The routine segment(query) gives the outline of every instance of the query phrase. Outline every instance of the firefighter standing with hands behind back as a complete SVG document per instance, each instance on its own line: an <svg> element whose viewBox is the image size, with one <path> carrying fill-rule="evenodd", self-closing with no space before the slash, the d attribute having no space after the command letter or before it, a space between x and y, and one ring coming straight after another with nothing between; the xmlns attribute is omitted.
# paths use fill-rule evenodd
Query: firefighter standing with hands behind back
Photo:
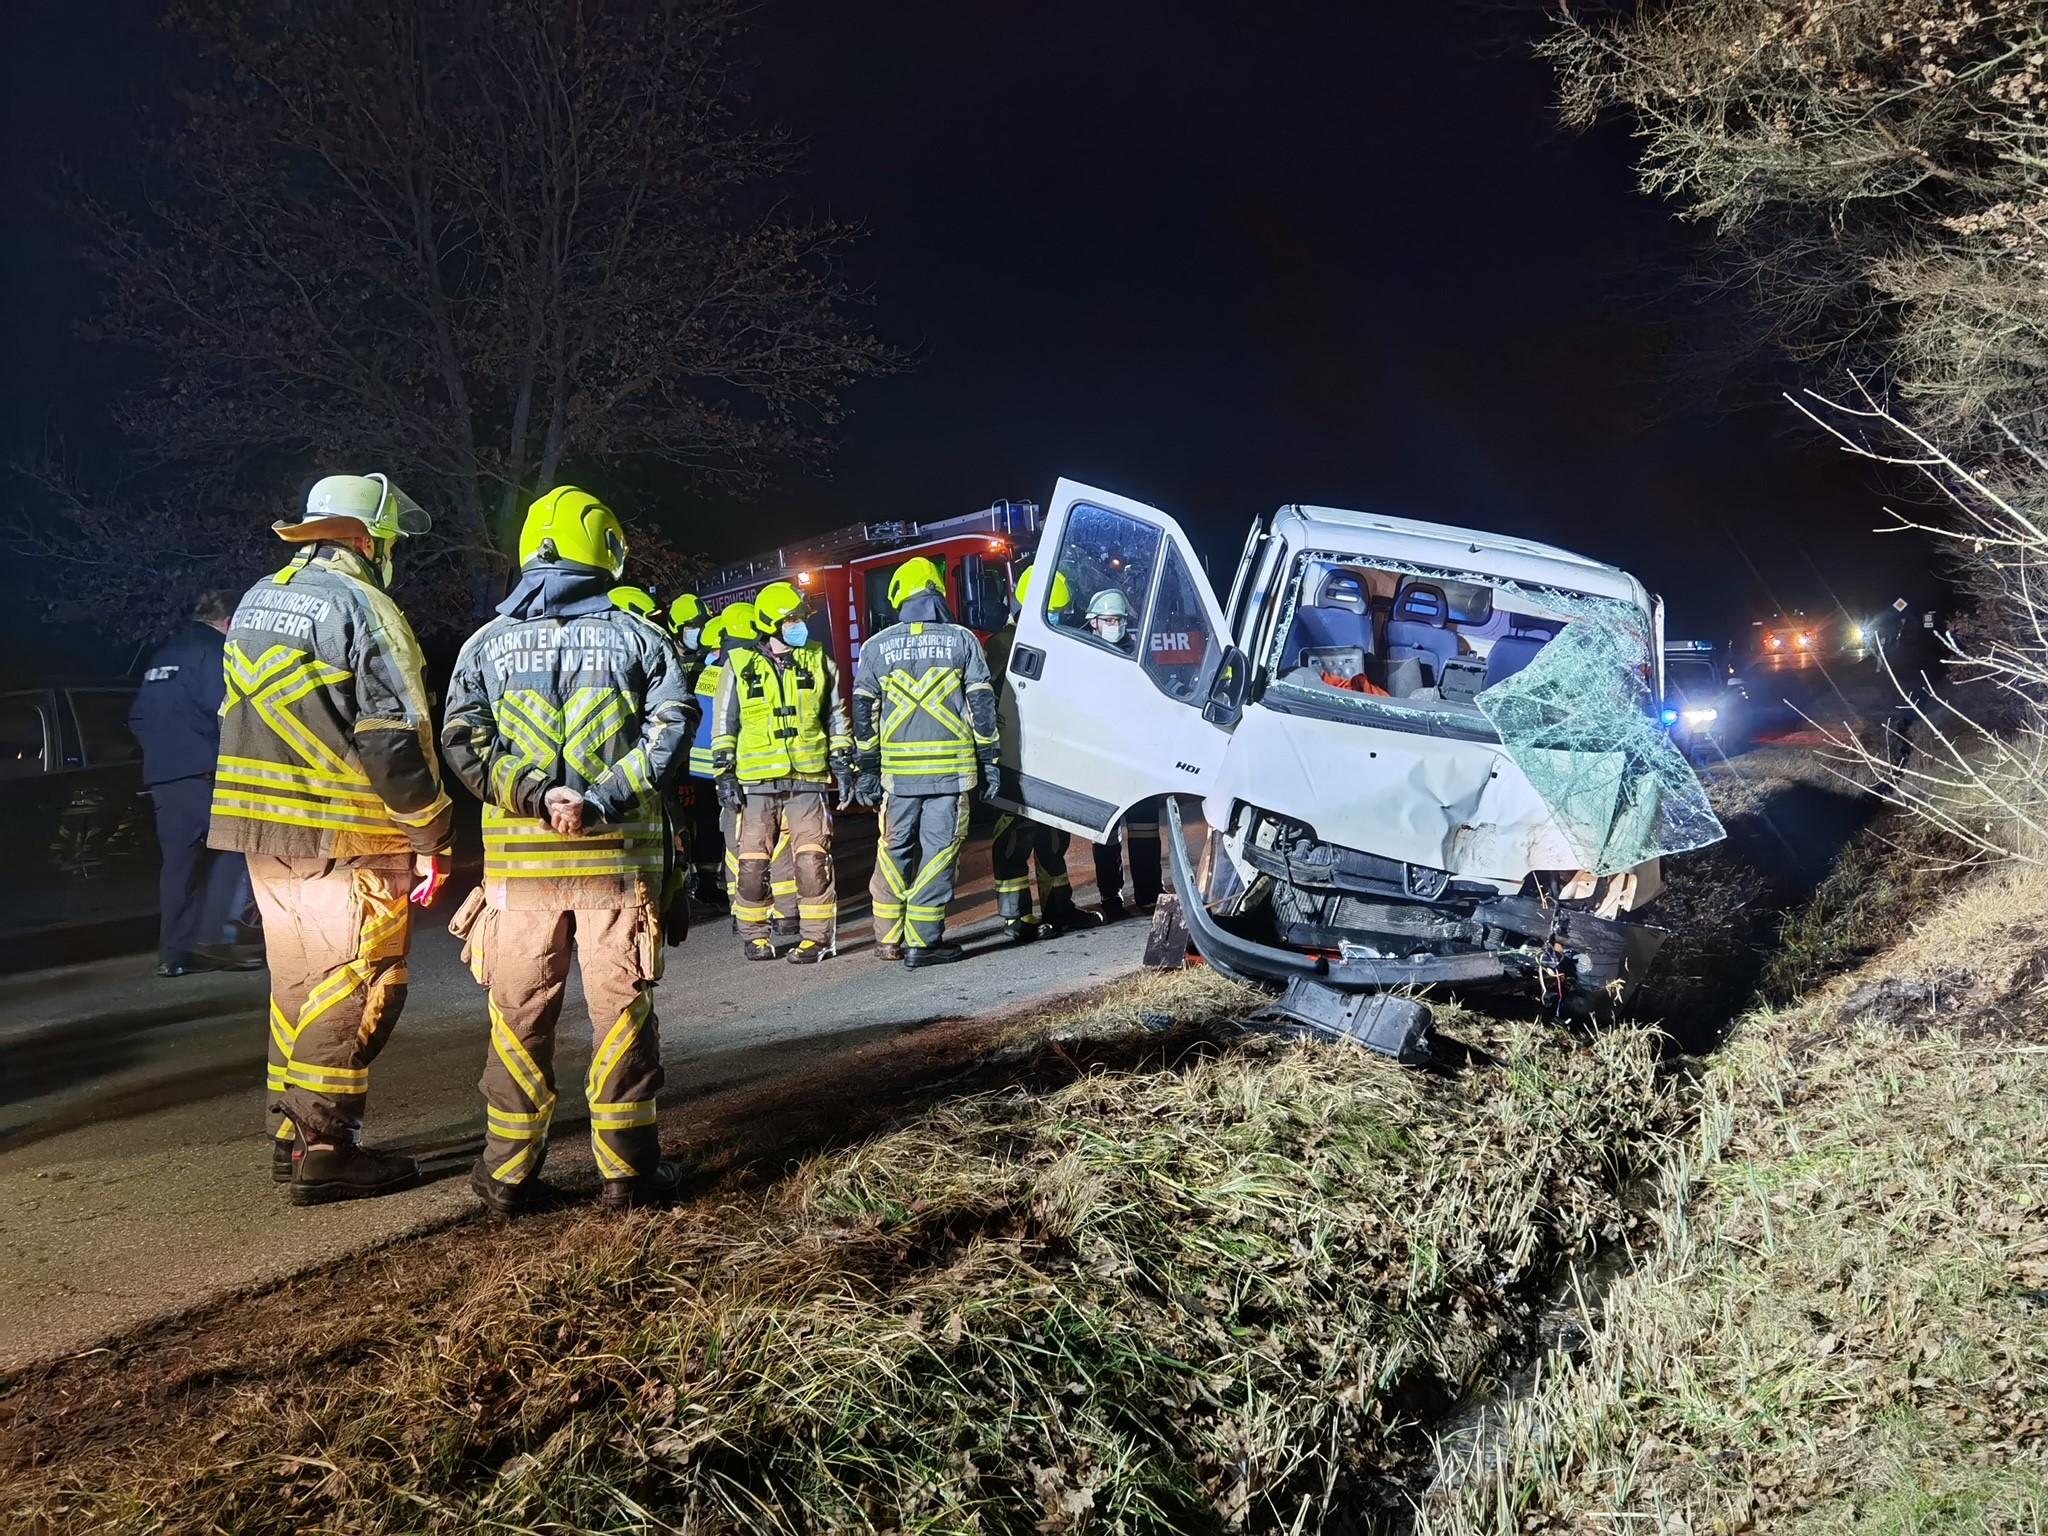
<svg viewBox="0 0 2048 1536"><path fill-rule="evenodd" d="M446 873L452 806L442 789L418 647L411 628L387 592L396 541L428 527L426 515L381 474L327 476L312 487L301 522L273 524L282 540L300 546L289 564L245 593L229 626L224 651L227 692L221 713L209 846L245 853L263 925L270 978L268 1087L278 1116L271 1168L299 1206L380 1195L417 1180L412 1157L372 1152L358 1145L372 1064L398 1019L406 995L411 903L430 905Z"/></svg>
<svg viewBox="0 0 2048 1536"><path fill-rule="evenodd" d="M667 1199L681 1183L677 1165L660 1159L655 1100L663 1081L651 988L661 972L660 890L666 854L660 795L687 747L695 716L674 647L656 621L616 607L607 592L627 558L624 531L612 511L587 491L564 485L542 496L529 510L520 540L522 576L493 619L467 641L455 665L442 743L451 768L484 804L485 884L453 925L467 940L465 956L489 992L490 1042L480 1086L486 1102L487 1147L471 1173L471 1189L498 1215L515 1215L531 1206L555 1101L554 1042L573 945L592 1026L593 1054L586 1082L592 1148L608 1209Z"/></svg>
<svg viewBox="0 0 2048 1536"><path fill-rule="evenodd" d="M770 865L779 841L787 836L794 860L801 937L785 958L803 965L821 960L835 942L837 905L831 850L831 810L826 791L837 781L840 808L851 804L854 786L850 724L840 696L838 667L820 644L809 637L807 599L788 581L766 586L753 601L760 643L737 647L728 621L726 660L715 700L711 755L721 804L737 814L737 879L732 904L748 961L777 958L768 923L771 909Z"/></svg>
<svg viewBox="0 0 2048 1536"><path fill-rule="evenodd" d="M879 840L870 891L878 956L916 968L962 959L961 946L944 942L944 926L977 782L991 795L996 788L997 727L995 697L983 651L973 632L951 622L945 606L943 573L931 559L915 556L894 571L888 594L899 621L865 641L855 673L853 712L860 778L856 791L864 803L881 805Z"/></svg>

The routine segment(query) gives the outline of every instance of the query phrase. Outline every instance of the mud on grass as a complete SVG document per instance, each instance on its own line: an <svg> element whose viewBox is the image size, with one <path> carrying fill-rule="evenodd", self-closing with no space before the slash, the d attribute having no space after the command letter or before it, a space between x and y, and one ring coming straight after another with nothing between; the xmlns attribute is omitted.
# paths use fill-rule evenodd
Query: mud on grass
<svg viewBox="0 0 2048 1536"><path fill-rule="evenodd" d="M554 1224L511 1263L506 1234L488 1235L496 1263L467 1263L464 1232L446 1236L440 1297L344 1354L211 1394L205 1415L161 1412L146 1444L103 1444L14 1472L11 1528L150 1531L643 1530L1200 1530L1288 1528L1304 1511L1326 1530L1398 1525L1430 1449L1422 1424L1492 1371L1523 1324L1521 1299L1561 1252L1585 1250L1628 1225L1618 1192L1673 1118L1647 1038L1626 1030L1578 1042L1543 1029L1464 1017L1454 1026L1505 1067L1441 1079L1398 1069L1355 1050L1171 1034L1146 1059L1047 1088L979 1092L808 1162L764 1190L728 1190L671 1213ZM1212 975L1155 980L1132 1012L1196 1014L1244 999ZM1071 1021L1070 1041L1126 1037L1085 1017Z"/></svg>

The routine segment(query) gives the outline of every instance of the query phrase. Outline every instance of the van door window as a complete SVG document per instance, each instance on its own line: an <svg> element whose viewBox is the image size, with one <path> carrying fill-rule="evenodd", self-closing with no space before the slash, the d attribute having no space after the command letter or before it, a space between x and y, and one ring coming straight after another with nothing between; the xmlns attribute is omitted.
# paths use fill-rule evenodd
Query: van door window
<svg viewBox="0 0 2048 1536"><path fill-rule="evenodd" d="M0 778L19 778L39 775L47 771L50 742L49 718L43 704L35 697L16 695L0 698Z"/></svg>
<svg viewBox="0 0 2048 1536"><path fill-rule="evenodd" d="M1136 659L1162 537L1158 527L1128 515L1086 503L1076 503L1070 510L1055 567L1063 582L1046 582L1041 600L1048 605L1045 618L1063 633L1097 648ZM1087 616L1091 607L1110 611L1120 606L1129 617L1121 644L1112 644L1089 629ZM1053 612L1049 606L1063 585L1068 601L1065 611Z"/></svg>
<svg viewBox="0 0 2048 1536"><path fill-rule="evenodd" d="M1149 619L1145 623L1143 669L1161 691L1175 699L1196 700L1206 696L1211 661L1219 647L1193 579L1176 547L1168 546Z"/></svg>

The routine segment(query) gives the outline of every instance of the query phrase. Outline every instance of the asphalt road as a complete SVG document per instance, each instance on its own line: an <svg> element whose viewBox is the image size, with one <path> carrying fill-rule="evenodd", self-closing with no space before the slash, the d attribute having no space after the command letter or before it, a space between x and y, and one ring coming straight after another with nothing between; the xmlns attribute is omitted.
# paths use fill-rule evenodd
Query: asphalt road
<svg viewBox="0 0 2048 1536"><path fill-rule="evenodd" d="M0 1313L0 1370L84 1349L111 1335L223 1293L274 1280L462 1214L475 1205L462 1176L479 1143L481 1110L474 1086L486 1048L483 1002L444 926L458 889L416 930L411 990L400 1026L374 1070L368 1140L417 1150L443 1178L396 1197L300 1211L270 1179L263 1109L263 975L155 979L152 956L138 955L0 979ZM1008 946L996 935L985 832L969 842L952 931L988 946L965 963L913 973L873 958L864 890L872 856L872 820L863 816L840 825L841 955L815 967L746 963L722 918L671 950L656 1000L669 1079L664 1123L689 1112L690 1097L809 1066L870 1040L940 1019L974 1016L1105 981L1137 970L1147 928L1137 920L1033 946ZM591 1047L573 975L557 1055L561 1094L550 1170L586 1161L580 1085ZM1092 883L1088 849L1077 845L1069 861L1078 889Z"/></svg>

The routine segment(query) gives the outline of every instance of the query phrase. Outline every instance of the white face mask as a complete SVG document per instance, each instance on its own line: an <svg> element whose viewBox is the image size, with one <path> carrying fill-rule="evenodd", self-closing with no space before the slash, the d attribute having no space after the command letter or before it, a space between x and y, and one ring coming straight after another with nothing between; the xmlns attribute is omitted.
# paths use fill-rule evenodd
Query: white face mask
<svg viewBox="0 0 2048 1536"><path fill-rule="evenodd" d="M698 648L701 634L701 627L692 626L683 628L681 635L684 645L692 649Z"/></svg>
<svg viewBox="0 0 2048 1536"><path fill-rule="evenodd" d="M1103 639L1112 644L1121 644L1126 634L1126 625L1123 619L1104 619L1099 622L1098 632Z"/></svg>

